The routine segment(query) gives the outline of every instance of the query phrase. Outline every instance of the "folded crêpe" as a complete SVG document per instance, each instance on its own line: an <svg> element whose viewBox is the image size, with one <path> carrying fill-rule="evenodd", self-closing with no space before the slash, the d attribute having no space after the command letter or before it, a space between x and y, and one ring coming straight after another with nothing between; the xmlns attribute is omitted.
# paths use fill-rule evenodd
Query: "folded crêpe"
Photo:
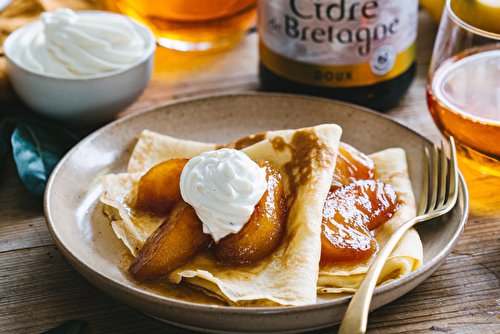
<svg viewBox="0 0 500 334"><path fill-rule="evenodd" d="M408 169L405 150L401 148L390 148L370 155L375 164L376 173L375 178L385 183L391 184L396 192L399 206L395 214L373 233L380 250L399 226L416 215L416 206ZM423 247L417 231L412 228L404 236L392 252L385 264L378 280L378 285L386 284L408 274L422 265L423 259ZM348 293L355 292L359 286L370 265L376 257L376 253L364 261L352 264L321 265L317 285L317 293ZM249 136L230 143L229 147L240 149L266 138L271 138L279 134L283 131L270 131L263 133Z"/></svg>
<svg viewBox="0 0 500 334"><path fill-rule="evenodd" d="M288 216L284 238L278 249L264 260L249 266L233 266L217 263L210 251L196 256L191 262L170 274L170 282L177 283L182 280L205 289L222 298L230 305L253 306L292 305L305 305L315 303L321 247L320 241L322 214L324 203L331 184L342 128L334 124L324 124L318 126L294 130L286 130L277 132L267 138L261 137L252 144L246 140L242 151L252 159L265 159L280 171L287 200ZM165 217L151 217L134 211L133 200L136 195L138 182L143 173L159 162L172 158L195 156L204 151L219 148L223 146L176 139L146 131L141 136L131 157L127 173L103 176L104 193L101 198L102 202L118 210L119 218L113 213L112 228L133 254L137 255L147 238L163 221ZM240 142L233 142L231 146L236 147Z"/></svg>

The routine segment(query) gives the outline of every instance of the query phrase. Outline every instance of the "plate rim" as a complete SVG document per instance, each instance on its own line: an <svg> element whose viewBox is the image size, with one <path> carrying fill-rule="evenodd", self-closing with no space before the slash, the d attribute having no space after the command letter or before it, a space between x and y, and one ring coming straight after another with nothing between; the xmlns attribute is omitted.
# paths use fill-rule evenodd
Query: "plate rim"
<svg viewBox="0 0 500 334"><path fill-rule="evenodd" d="M431 141L393 117L364 107L341 101L304 95L260 92L241 92L237 93L211 94L198 96L194 98L183 98L164 105L150 108L143 111L125 116L98 129L87 136L66 153L54 169L48 181L44 198L44 212L48 228L55 242L66 258L70 258L103 279L109 284L116 284L126 291L140 294L147 298L159 298L164 302L180 307L206 311L213 310L219 312L231 314L252 315L285 313L301 313L305 311L316 311L349 301L353 295L309 305L266 307L243 307L229 306L207 305L180 300L159 295L152 292L142 290L137 287L123 284L94 269L71 252L60 239L52 217L50 200L53 183L61 169L71 156L83 145L106 132L137 117L176 105L209 99L220 99L224 98L270 96L295 98L322 101L357 109L388 120L415 134L432 146ZM420 267L409 274L399 279L382 286L378 286L374 291L374 295L381 294L415 279L419 277L423 277L422 281L432 274L454 249L465 229L469 213L469 206L468 193L465 181L459 170L459 201L462 200L464 204L464 209L457 229L448 243L437 255L430 259ZM69 261L73 267L88 279L84 274ZM401 297L397 296L393 299Z"/></svg>

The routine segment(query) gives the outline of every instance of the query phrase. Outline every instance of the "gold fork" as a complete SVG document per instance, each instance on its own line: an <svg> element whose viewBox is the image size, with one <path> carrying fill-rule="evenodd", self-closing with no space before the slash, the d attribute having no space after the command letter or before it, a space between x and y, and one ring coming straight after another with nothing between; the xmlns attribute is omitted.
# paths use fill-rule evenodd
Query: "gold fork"
<svg viewBox="0 0 500 334"><path fill-rule="evenodd" d="M446 214L453 208L457 201L458 195L458 172L454 139L450 136L450 160L447 159L444 148L444 141L441 142L441 147L439 150L435 144L433 148L432 162L430 158L429 150L425 148L424 172L422 193L418 212L416 217L406 222L398 228L382 248L367 272L358 289L354 295L348 307L338 332L338 334L362 334L366 332L370 304L377 281L384 264L392 251L407 230L418 223L430 220Z"/></svg>

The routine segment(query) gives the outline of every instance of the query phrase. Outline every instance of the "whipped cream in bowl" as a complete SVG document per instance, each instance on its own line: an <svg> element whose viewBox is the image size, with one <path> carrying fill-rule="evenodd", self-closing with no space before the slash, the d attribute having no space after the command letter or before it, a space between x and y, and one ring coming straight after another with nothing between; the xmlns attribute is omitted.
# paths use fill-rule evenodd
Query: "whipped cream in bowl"
<svg viewBox="0 0 500 334"><path fill-rule="evenodd" d="M36 24L26 27L23 35L18 36L18 40L12 45L12 59L20 65L45 74L66 77L77 77L90 76L127 68L131 66L145 55L148 49L148 38L141 34L140 28L125 16L99 11L89 11L75 12L67 8L59 8L52 12L43 12Z"/></svg>
<svg viewBox="0 0 500 334"><path fill-rule="evenodd" d="M242 152L234 149L223 148L218 150L208 151L190 159L181 173L180 187L182 198L194 208L203 225L203 232L211 235L216 242L227 235L239 232L254 212L255 205L259 202L267 188L266 171Z"/></svg>
<svg viewBox="0 0 500 334"><path fill-rule="evenodd" d="M150 29L126 16L110 12L94 10L76 12L66 8L60 8L52 12L43 12L38 20L23 26L9 35L3 45L7 61L7 72L11 83L18 96L33 110L66 123L93 124L110 120L138 98L149 82L153 68L156 40Z"/></svg>

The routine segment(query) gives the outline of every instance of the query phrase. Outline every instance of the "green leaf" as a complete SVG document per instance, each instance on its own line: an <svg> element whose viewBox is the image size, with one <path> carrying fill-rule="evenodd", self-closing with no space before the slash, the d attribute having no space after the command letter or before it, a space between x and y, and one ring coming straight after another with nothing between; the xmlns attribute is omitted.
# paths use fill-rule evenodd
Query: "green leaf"
<svg viewBox="0 0 500 334"><path fill-rule="evenodd" d="M71 145L71 146L82 139L81 136L69 130L63 126L57 123L38 118L32 116L32 117L15 116L9 118L10 122L18 124L24 124L22 123L30 124L34 124L55 131L63 137L67 143Z"/></svg>
<svg viewBox="0 0 500 334"><path fill-rule="evenodd" d="M46 120L33 116L29 117L17 116L7 117L6 121L16 125L21 124L35 125L44 128L57 135L65 144L68 149L81 140L85 134L78 134L55 122Z"/></svg>
<svg viewBox="0 0 500 334"><path fill-rule="evenodd" d="M83 321L71 320L57 327L44 332L41 334L79 334L81 329L82 324L84 323Z"/></svg>
<svg viewBox="0 0 500 334"><path fill-rule="evenodd" d="M0 170L1 170L5 161L10 146L9 141L9 130L7 124L7 120L5 117L4 119L0 121Z"/></svg>
<svg viewBox="0 0 500 334"><path fill-rule="evenodd" d="M52 171L66 151L66 147L57 134L42 127L36 124L19 123L12 134L11 141L15 163L17 167L18 173L21 179L33 198L42 206L45 188L49 177Z"/></svg>

